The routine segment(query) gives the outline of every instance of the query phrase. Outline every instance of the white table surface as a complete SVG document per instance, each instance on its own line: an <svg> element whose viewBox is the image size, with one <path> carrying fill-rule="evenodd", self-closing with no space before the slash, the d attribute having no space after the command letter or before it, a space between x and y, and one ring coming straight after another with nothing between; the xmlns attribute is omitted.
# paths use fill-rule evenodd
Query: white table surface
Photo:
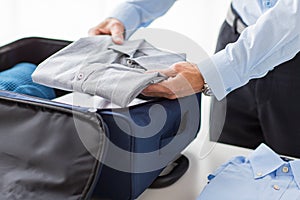
<svg viewBox="0 0 300 200"><path fill-rule="evenodd" d="M197 136L197 138L188 146L186 150L182 152L189 160L190 165L188 171L176 182L172 185L168 187L160 189L148 189L136 200L195 200L202 190L207 183L207 176L216 169L222 164L226 162L231 158L237 156L246 156L250 154L253 150L243 148L235 146L218 143L209 141L209 129L208 131L209 124L210 102L211 98L203 96L202 100L201 113L202 117L201 125L201 129Z"/></svg>
<svg viewBox="0 0 300 200"><path fill-rule="evenodd" d="M231 158L235 156L247 156L252 150L224 144L205 141L197 139L182 153L189 158L190 164L188 171L184 175L184 176L171 186L161 189L147 189L137 200L195 200L202 190L207 183L207 175L216 169Z"/></svg>

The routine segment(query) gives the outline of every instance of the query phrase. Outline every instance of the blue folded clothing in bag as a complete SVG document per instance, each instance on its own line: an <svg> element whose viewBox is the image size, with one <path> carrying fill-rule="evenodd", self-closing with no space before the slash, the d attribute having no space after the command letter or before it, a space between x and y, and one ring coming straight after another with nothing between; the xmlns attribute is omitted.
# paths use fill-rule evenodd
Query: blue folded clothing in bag
<svg viewBox="0 0 300 200"><path fill-rule="evenodd" d="M42 98L47 99L51 99L55 98L55 94L54 89L38 84L32 82L32 80L31 76L35 69L36 69L36 65L35 65L31 63L27 63L23 62L25 63L20 63L9 69L4 71L0 72L0 90L5 90L28 95Z"/></svg>

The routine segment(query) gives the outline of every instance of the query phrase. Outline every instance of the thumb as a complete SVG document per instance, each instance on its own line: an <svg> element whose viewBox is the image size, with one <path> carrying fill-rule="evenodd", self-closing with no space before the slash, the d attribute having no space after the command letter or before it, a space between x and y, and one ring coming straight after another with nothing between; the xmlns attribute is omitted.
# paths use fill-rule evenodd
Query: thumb
<svg viewBox="0 0 300 200"><path fill-rule="evenodd" d="M123 25L119 24L115 24L111 29L111 33L113 42L117 44L123 44L124 40L124 29Z"/></svg>

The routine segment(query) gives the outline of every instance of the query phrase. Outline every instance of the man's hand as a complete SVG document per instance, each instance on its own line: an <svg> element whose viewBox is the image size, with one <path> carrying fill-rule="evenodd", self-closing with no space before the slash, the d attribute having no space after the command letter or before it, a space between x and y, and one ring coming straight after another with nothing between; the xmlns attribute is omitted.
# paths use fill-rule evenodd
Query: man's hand
<svg viewBox="0 0 300 200"><path fill-rule="evenodd" d="M125 30L124 25L117 19L113 18L109 18L104 21L96 26L92 28L88 31L89 35L111 35L114 43L118 44L122 44L124 40L124 35L123 35Z"/></svg>
<svg viewBox="0 0 300 200"><path fill-rule="evenodd" d="M191 63L185 62L181 62L173 64L169 69L163 70L157 71L170 78L160 83L151 85L142 91L142 94L146 96L158 97L162 97L170 99L175 99L181 97L187 96L201 91L204 85L204 80L196 65Z"/></svg>

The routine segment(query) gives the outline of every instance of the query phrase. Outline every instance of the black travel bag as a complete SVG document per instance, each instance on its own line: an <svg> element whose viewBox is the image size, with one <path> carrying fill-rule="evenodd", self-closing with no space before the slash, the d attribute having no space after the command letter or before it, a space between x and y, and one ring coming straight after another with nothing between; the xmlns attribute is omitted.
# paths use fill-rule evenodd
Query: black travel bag
<svg viewBox="0 0 300 200"><path fill-rule="evenodd" d="M176 181L188 169L188 160L179 154L195 139L200 127L201 94L197 94L174 100L160 98L148 99L147 102L125 108L103 109L97 109L75 106L6 91L0 91L0 199L44 200L99 199L127 200L136 198L149 187L165 187ZM0 71L8 69L20 62L27 62L38 64L51 55L69 44L69 41L32 37L18 40L4 46L0 47ZM178 164L169 175L159 176L163 169L171 162ZM68 92L60 90L55 90L57 96L62 96Z"/></svg>

